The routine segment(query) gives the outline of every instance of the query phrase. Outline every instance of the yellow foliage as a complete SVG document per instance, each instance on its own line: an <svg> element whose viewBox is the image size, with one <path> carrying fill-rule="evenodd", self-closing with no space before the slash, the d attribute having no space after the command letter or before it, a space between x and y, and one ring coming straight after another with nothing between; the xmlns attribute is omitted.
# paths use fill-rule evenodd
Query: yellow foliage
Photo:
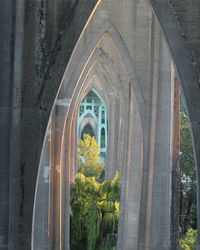
<svg viewBox="0 0 200 250"><path fill-rule="evenodd" d="M196 249L195 246L197 234L197 231L191 228L189 229L188 230L185 236L180 240L179 245L180 250L192 250Z"/></svg>
<svg viewBox="0 0 200 250"><path fill-rule="evenodd" d="M95 178L99 178L102 172L104 165L104 163L100 163L99 160L100 156L99 155L99 146L95 140L95 138L87 134L84 134L83 136L83 140L79 139L78 143L77 152L78 160L77 158L78 171L83 173L86 177L90 177L94 176Z"/></svg>

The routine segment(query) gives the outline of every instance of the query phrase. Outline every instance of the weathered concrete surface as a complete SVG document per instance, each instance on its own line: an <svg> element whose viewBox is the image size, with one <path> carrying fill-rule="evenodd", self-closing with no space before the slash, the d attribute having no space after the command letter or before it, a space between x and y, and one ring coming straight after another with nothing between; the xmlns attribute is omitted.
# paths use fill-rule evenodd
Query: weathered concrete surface
<svg viewBox="0 0 200 250"><path fill-rule="evenodd" d="M199 47L200 43L199 16L200 4L198 0L193 3L187 0L183 1L175 0L168 1L149 0L157 17L170 50L177 74L178 79L184 98L189 118L193 141L196 164L197 188L197 214L200 214L200 173L200 143L199 139L200 133L200 111L199 107L200 93L199 77L200 67L200 51ZM198 243L197 249L200 249L200 219L198 219Z"/></svg>
<svg viewBox="0 0 200 250"><path fill-rule="evenodd" d="M192 99L192 104L191 102L192 109L196 109L195 116L194 118L190 113L191 112L189 109L189 114L194 146L196 161L197 190L198 199L197 200L197 214L200 215L200 139L199 141L200 133L200 112L199 103L200 97L199 99L200 91L200 31L199 27L200 21L200 17L199 13L200 9L200 1L194 1L191 5L191 2L189 1L171 0L170 3L172 9L177 17L178 22L184 39L186 44L188 45L191 57L191 60L197 72L197 82L190 82L190 91L194 93L191 94L192 97L195 93L194 92L198 91L197 101ZM197 249L200 250L200 219L198 216L198 244ZM198 90L197 90L192 86L194 85L198 86Z"/></svg>
<svg viewBox="0 0 200 250"><path fill-rule="evenodd" d="M44 1L20 0L18 1L0 1L0 20L1 40L0 44L1 54L0 67L1 65L0 116L1 129L0 136L1 140L0 145L1 168L0 182L1 187L0 192L1 198L0 245L0 249L22 249L26 250L31 249L31 239L33 204L37 173L43 140L52 105L60 82L62 76L74 47L87 20L96 2L97 1ZM61 39L64 33L68 37L63 48L61 46ZM56 72L56 82L51 71L52 67L55 67L54 72ZM42 95L48 87L48 94ZM59 69L55 66L59 59Z"/></svg>
<svg viewBox="0 0 200 250"><path fill-rule="evenodd" d="M0 27L0 32L1 36L0 43L0 55L1 53L0 66L1 70L0 77L0 249L3 250L7 249L8 245L9 219L9 212L8 214L9 206L9 191L10 169L9 170L10 163L10 134L11 112L11 101L12 103L11 94L12 86L10 81L11 75L11 69L12 65L11 60L11 51L12 49L10 45L11 41L12 24L11 11L10 5L12 1L0 1L1 18Z"/></svg>
<svg viewBox="0 0 200 250"><path fill-rule="evenodd" d="M191 1L185 0L184 1L178 0L169 0L170 5L173 12L176 15L178 23L184 39L188 46L191 54L191 58L195 65L196 63L197 65L198 74L200 77L200 70L199 72L200 64L200 51L199 47L200 35L200 31L199 27L200 19L199 11L200 7L200 3L199 1L195 1L191 3Z"/></svg>
<svg viewBox="0 0 200 250"><path fill-rule="evenodd" d="M55 183L55 189L60 192L61 200L66 201L64 190L70 190L66 182L70 180L70 174L74 167L74 161L75 149L73 143L76 137L73 131L76 126L76 118L79 103L90 88L94 87L103 97L108 108L109 120L108 145L108 154L106 176L113 176L115 170L119 170L121 179L121 202L117 249L121 250L136 249L157 249L162 250L170 248L170 219L171 197L171 152L173 128L170 121L173 111L173 82L171 78L171 59L157 23L146 1L135 2L131 1L125 2L106 1L101 2L75 49L65 73L59 93L58 99L71 100L66 112L66 124L61 125L63 131L64 144L58 147L61 159L60 172L70 172L61 176L61 188ZM60 231L60 240L62 247L67 241L69 229L61 212L60 223L60 228L53 221L50 226L64 229L66 236ZM60 209L66 211L67 206L61 202ZM38 199L41 194L37 193ZM117 18L121 15L121 19Z"/></svg>
<svg viewBox="0 0 200 250"><path fill-rule="evenodd" d="M31 239L33 204L39 161L45 132L52 107L66 67L85 24L97 1L92 0L66 1L28 0L6 1L0 0L0 29L1 33L0 48L1 55L0 64L1 71L0 80L0 161L0 249L21 250L31 250ZM150 104L152 81L155 70L157 61L156 57L157 49L155 42L156 37L153 31L157 25L146 0L122 1L112 1L102 0L96 19L96 24L92 26L83 44L90 54L94 47L96 38L88 40L94 34L100 35L103 25L106 20L116 27L130 54L122 52L122 57L130 73L133 68L133 64L129 57L134 61L135 68L130 77L137 93L136 97L140 111L145 109L141 108L143 100L146 105ZM199 61L199 2L175 0L169 2L165 0L150 0L161 27L173 59L178 78L182 88L190 119L198 169L200 165L200 144L199 140L200 132L200 122ZM152 212L152 224L161 235L155 235L155 231L149 231L151 223L151 216L150 211L146 210L147 192L149 179L148 160L149 135L147 131L144 135L147 141L144 145L144 168L143 177L144 191L141 200L141 210L138 243L136 234L128 234L129 241L123 241L126 250L133 241L138 245L138 249L145 249L146 239L148 232L148 249L168 249L169 229L167 223L169 216L170 194L164 198L167 205L159 214L159 218L163 218L162 213L167 215L163 230L155 218L156 210ZM81 70L84 66L89 54L83 53L81 57L77 57L71 70ZM151 187L155 191L159 180L165 180L161 172L156 174ZM148 115L147 108L143 122L147 128L152 120ZM169 98L163 105L159 107L157 115L162 118L161 112L168 104ZM72 82L67 91L69 96L72 94L75 82ZM169 184L165 182L158 196L162 198L162 193ZM159 71L162 79L169 79L166 72ZM134 208L136 212L139 204L134 204L134 198L130 197ZM163 232L167 232L163 247L158 241L163 242ZM111 31L115 41L117 43L118 36ZM157 131L157 139L163 129ZM155 169L159 169L159 164L155 165ZM162 159L162 154L155 156ZM197 199L200 201L200 191ZM197 175L199 184L199 170ZM159 206L162 200L158 199ZM162 38L160 42L164 47ZM76 79L75 75L70 79ZM197 226L200 230L200 222ZM138 179L132 186L137 184ZM149 224L146 228L147 219ZM169 174L165 168L165 173ZM160 34L158 30L156 34Z"/></svg>

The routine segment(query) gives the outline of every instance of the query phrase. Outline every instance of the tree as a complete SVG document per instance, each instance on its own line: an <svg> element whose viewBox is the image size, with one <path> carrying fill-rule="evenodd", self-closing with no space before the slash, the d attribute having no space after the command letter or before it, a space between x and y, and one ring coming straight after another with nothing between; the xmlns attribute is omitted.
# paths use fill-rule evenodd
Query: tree
<svg viewBox="0 0 200 250"><path fill-rule="evenodd" d="M77 160L78 172L82 172L86 177L91 177L93 176L98 179L101 176L104 165L104 163L100 163L99 160L100 159L99 152L99 146L95 140L95 138L90 136L89 134L84 134L83 136L83 140L79 139L77 149Z"/></svg>
<svg viewBox="0 0 200 250"><path fill-rule="evenodd" d="M99 160L99 147L92 136L84 134L83 140L79 140L77 149L78 155L78 167L79 171L75 178L75 185L71 186L70 199L71 212L70 219L70 249L75 250L79 249L96 250L94 249L103 250L111 250L116 244L119 213L119 203L120 191L119 174L117 171L113 180L107 179L100 183L98 179L102 173L104 164L98 162Z"/></svg>
<svg viewBox="0 0 200 250"><path fill-rule="evenodd" d="M120 191L119 176L118 171L113 180L108 180L108 179L101 183L97 182L94 177L85 177L82 173L78 173L75 179L75 185L71 189L70 200L71 208L72 212L70 220L70 249L74 250L83 248L88 250L103 249L112 249L116 245L119 211L119 201Z"/></svg>
<svg viewBox="0 0 200 250"><path fill-rule="evenodd" d="M190 131L189 124L187 116L183 107L182 108L182 112L180 112L180 174L181 178L180 189L186 191L185 202L184 210L185 218L184 226L185 230L186 231L188 227L192 226L195 230L196 226L196 182L195 167L193 151L191 134Z"/></svg>
<svg viewBox="0 0 200 250"><path fill-rule="evenodd" d="M195 230L191 228L190 228L185 235L180 241L179 248L181 250L194 250L196 249L195 242L196 244L197 234L197 230Z"/></svg>

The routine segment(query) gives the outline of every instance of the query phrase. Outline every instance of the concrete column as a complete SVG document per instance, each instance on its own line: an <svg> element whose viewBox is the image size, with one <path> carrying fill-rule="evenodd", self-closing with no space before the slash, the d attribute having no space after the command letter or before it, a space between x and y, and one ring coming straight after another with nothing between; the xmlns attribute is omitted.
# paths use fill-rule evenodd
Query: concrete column
<svg viewBox="0 0 200 250"><path fill-rule="evenodd" d="M142 163L143 159L142 146L142 134L140 118L133 90L130 85L130 88L128 110L126 113L124 122L127 121L124 125L124 131L125 133L123 139L123 154L120 171L121 194L120 201L120 212L118 234L118 240L117 249L121 250L122 249L141 249L138 246L138 231L139 225L140 205L142 181Z"/></svg>
<svg viewBox="0 0 200 250"><path fill-rule="evenodd" d="M65 139L63 147L63 156L61 156L63 160L62 165L62 215L61 213L62 219L62 240L61 238L62 249L69 250L70 250L70 188L72 183L73 185L76 172L76 151L77 145L76 134L77 118L78 108L76 107L73 111L69 113L67 118L64 136Z"/></svg>
<svg viewBox="0 0 200 250"><path fill-rule="evenodd" d="M64 129L61 153L61 190L61 205L60 209L61 213L61 228L60 249L70 250L70 185L74 183L74 180L76 168L75 164L76 162L76 151L77 141L76 136L77 122L77 118L79 107L70 106L70 108L67 114L66 121Z"/></svg>
<svg viewBox="0 0 200 250"><path fill-rule="evenodd" d="M63 202L62 198L63 186L62 188L63 182L63 168L61 165L61 156L62 144L63 128L64 122L69 104L69 100L65 99L58 99L56 103L55 110L55 142L54 149L55 147L54 164L53 168L54 174L54 208L53 229L53 249L58 249L59 246L61 246L62 238L62 206L62 202Z"/></svg>
<svg viewBox="0 0 200 250"><path fill-rule="evenodd" d="M99 106L99 110L98 125L97 126L98 130L97 128L98 132L97 142L100 148L101 144L100 146L101 142L101 126L102 112L102 108L103 107Z"/></svg>
<svg viewBox="0 0 200 250"><path fill-rule="evenodd" d="M7 250L8 248L9 217L9 200L10 168L10 139L9 139L11 131L10 132L11 116L11 100L10 89L12 89L11 80L11 47L10 49L12 26L12 15L13 1L9 0L7 1L0 1L0 32L1 36L0 43L0 67L1 71L0 78L0 84L1 88L0 93L0 152L0 250Z"/></svg>
<svg viewBox="0 0 200 250"><path fill-rule="evenodd" d="M105 131L105 150L107 150L107 124L108 120L107 115L107 111L105 107L105 127L104 125Z"/></svg>
<svg viewBox="0 0 200 250"><path fill-rule="evenodd" d="M171 111L173 114L174 95L171 94L174 88L171 84L171 60L165 42L161 36L155 38L155 46L156 50L154 60L154 67L152 93L152 105L150 139L149 173L147 215L146 248L151 249L165 250L170 249L170 226L171 216L170 212L172 203L171 198L172 198L171 183L172 162L171 147L173 147L173 142L171 138L174 133L174 128L171 124ZM156 34L160 34L158 30Z"/></svg>
<svg viewBox="0 0 200 250"><path fill-rule="evenodd" d="M109 114L110 114L108 118L108 132L107 130L108 136L107 153L107 157L105 173L106 178L112 178L114 173L117 169L116 162L117 164L117 159L116 154L117 156L117 149L116 151L117 146L118 134L118 116L120 111L119 110L119 101L116 100L116 97L113 96L110 101L110 105L108 107ZM118 113L117 111L118 109Z"/></svg>
<svg viewBox="0 0 200 250"><path fill-rule="evenodd" d="M30 243L30 234L31 228L29 223L25 224L25 218L29 212L31 217L32 215L31 209L30 211L25 210L25 204L28 198L27 188L26 184L28 175L28 171L25 172L25 168L24 153L21 147L22 145L22 131L23 127L22 114L22 109L23 75L23 66L24 44L24 24L25 0L19 1L21 0L17 1L13 7L14 25L14 37L13 76L13 85L11 90L12 100L12 110L11 133L10 138L12 138L11 142L10 151L10 158L12 159L10 163L10 192L9 196L10 200L9 209L9 249L11 250L18 249L22 247L29 247Z"/></svg>
<svg viewBox="0 0 200 250"><path fill-rule="evenodd" d="M54 232L53 222L54 214L54 171L55 153L55 109L54 109L51 115L50 120L50 125L49 123L50 129L50 140L49 165L49 192L48 211L48 244L49 250L54 250L53 248L54 240L54 236L53 238Z"/></svg>
<svg viewBox="0 0 200 250"><path fill-rule="evenodd" d="M32 249L35 250L43 250L41 249L48 250L49 248L49 234L50 236L49 227L49 218L50 220L49 211L50 194L49 190L51 183L51 181L49 177L50 163L51 156L50 158L51 146L51 139L52 135L50 133L51 121L50 121L47 129L43 147L43 150L40 163L38 174L37 184L34 208L33 219L32 243Z"/></svg>
<svg viewBox="0 0 200 250"><path fill-rule="evenodd" d="M49 125L46 135L43 147L43 151L40 162L37 185L35 200L33 222L33 227L32 246L33 250L58 249L59 246L62 239L61 235L62 233L62 224L61 217L64 218L61 214L62 212L62 204L63 200L62 193L64 192L62 186L63 180L63 171L61 167L60 157L62 145L61 146L63 131L63 127L66 114L69 104L69 100L65 99L58 99L55 106L50 118Z"/></svg>

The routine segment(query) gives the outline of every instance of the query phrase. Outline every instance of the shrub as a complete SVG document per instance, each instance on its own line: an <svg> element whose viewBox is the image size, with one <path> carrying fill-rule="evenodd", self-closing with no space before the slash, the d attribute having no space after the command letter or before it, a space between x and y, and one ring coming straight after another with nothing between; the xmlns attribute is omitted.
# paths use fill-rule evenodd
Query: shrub
<svg viewBox="0 0 200 250"><path fill-rule="evenodd" d="M108 179L101 183L97 182L94 177L85 177L82 173L78 173L75 179L75 185L71 189L70 201L71 207L70 234L70 247L72 250L81 249L81 248L89 250L100 249L112 249L116 244L119 213L119 202L118 202L120 193L119 174L117 172L113 180L108 180Z"/></svg>
<svg viewBox="0 0 200 250"><path fill-rule="evenodd" d="M180 239L179 244L179 249L182 250L194 250L197 248L195 247L197 236L197 230L195 230L191 228L189 228L184 237Z"/></svg>
<svg viewBox="0 0 200 250"><path fill-rule="evenodd" d="M78 172L82 172L85 176L86 177L92 177L94 176L97 180L101 176L104 165L104 163L100 163L99 160L99 146L95 140L95 138L87 134L84 134L83 136L83 140L80 139L78 142L77 153L78 158L77 161L78 168Z"/></svg>
<svg viewBox="0 0 200 250"><path fill-rule="evenodd" d="M117 171L113 180L107 179L103 181L98 180L102 175L104 163L99 163L99 147L94 138L87 134L83 134L83 140L79 140L77 149L78 159L78 173L75 178L75 185L71 186L70 203L71 208L70 221L70 249L74 250L81 249L93 250L97 249L102 250L111 250L116 245L118 224L119 212L120 183L119 174Z"/></svg>

